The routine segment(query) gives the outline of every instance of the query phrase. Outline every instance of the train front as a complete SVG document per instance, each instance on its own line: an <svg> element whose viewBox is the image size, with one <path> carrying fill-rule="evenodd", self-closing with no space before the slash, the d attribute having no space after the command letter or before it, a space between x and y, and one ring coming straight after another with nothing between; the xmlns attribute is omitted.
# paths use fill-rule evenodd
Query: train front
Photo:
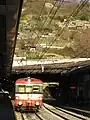
<svg viewBox="0 0 90 120"><path fill-rule="evenodd" d="M43 105L42 98L43 100L43 82L40 80L33 78L27 78L23 79L20 79L16 81L15 94L15 109L21 111L19 110L26 111L30 111L28 110L32 111L39 110Z"/></svg>

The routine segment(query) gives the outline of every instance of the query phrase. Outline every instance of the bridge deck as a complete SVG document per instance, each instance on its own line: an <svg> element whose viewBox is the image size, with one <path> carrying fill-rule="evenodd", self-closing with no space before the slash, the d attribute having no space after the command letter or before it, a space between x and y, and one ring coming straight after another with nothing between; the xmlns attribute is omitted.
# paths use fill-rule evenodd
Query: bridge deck
<svg viewBox="0 0 90 120"><path fill-rule="evenodd" d="M13 66L12 69L12 73L33 73L31 74L36 73L40 73L44 72L51 73L63 73L68 74L66 73L74 71L77 70L75 71L81 70L87 66L89 67L90 61L90 60L85 60L87 61L79 61L75 63L76 62L69 62L57 63L45 64L41 64L27 65L23 65L22 63L22 66L17 65L19 66Z"/></svg>

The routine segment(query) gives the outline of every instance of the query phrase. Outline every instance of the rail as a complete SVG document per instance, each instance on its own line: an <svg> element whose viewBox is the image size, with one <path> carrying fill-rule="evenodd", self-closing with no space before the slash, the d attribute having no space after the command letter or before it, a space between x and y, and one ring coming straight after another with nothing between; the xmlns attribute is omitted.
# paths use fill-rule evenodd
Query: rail
<svg viewBox="0 0 90 120"><path fill-rule="evenodd" d="M50 106L52 105L44 104L44 108L46 109L57 116L58 116L65 120L72 120L70 119L74 120L72 119L76 120L80 119L81 120L89 120L90 118L87 117L82 115L73 113L74 112L67 111L63 109L56 107Z"/></svg>

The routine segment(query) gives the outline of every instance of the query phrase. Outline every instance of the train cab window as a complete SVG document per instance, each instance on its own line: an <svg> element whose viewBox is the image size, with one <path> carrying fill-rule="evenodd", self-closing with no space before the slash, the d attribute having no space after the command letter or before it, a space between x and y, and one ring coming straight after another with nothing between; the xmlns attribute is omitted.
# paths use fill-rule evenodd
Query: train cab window
<svg viewBox="0 0 90 120"><path fill-rule="evenodd" d="M26 93L31 93L32 91L32 86L26 86Z"/></svg>
<svg viewBox="0 0 90 120"><path fill-rule="evenodd" d="M23 86L19 86L19 92L25 92L25 87Z"/></svg>
<svg viewBox="0 0 90 120"><path fill-rule="evenodd" d="M43 91L43 90L42 86L36 85L31 86L25 85L16 85L16 93L42 93Z"/></svg>
<svg viewBox="0 0 90 120"><path fill-rule="evenodd" d="M17 85L16 88L16 92L20 92L21 93L25 92L25 86L23 85Z"/></svg>
<svg viewBox="0 0 90 120"><path fill-rule="evenodd" d="M0 0L0 5L5 5L6 4L6 0Z"/></svg>

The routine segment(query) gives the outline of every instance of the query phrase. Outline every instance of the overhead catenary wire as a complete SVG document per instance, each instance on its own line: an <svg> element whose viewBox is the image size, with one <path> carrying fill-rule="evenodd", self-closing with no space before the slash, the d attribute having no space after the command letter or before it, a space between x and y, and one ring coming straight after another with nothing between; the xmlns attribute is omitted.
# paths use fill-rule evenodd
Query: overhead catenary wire
<svg viewBox="0 0 90 120"><path fill-rule="evenodd" d="M53 44L56 40L57 36L58 38L58 33L61 32L60 36L59 37L61 36L64 31L64 30L68 25L70 21L71 20L75 17L86 4L89 0L83 0L85 1L81 0L82 1L84 1L80 3L82 4L77 6L78 8L75 9L70 15L65 23L64 27L61 29L59 29L57 33L55 38L51 40L53 41L49 43L51 44L49 45L50 47L49 47L45 50L43 54L41 52L42 56L41 54L39 59L41 59L45 53L45 51L46 53L49 49Z"/></svg>
<svg viewBox="0 0 90 120"><path fill-rule="evenodd" d="M82 47L80 46L83 51L82 51L77 54L72 58L69 59L71 59L76 58L83 53L83 52L88 51L89 48L82 48L88 46L86 45ZM83 64L81 63L78 65L73 66L76 67L77 67L81 65L81 67L84 63L85 66L86 61L85 60ZM61 73L63 71L62 69ZM68 60L67 62L69 62ZM88 57L87 56L87 58L88 58ZM52 70L52 69L51 68L51 70Z"/></svg>
<svg viewBox="0 0 90 120"><path fill-rule="evenodd" d="M65 0L60 0L59 3L59 5L53 15L51 19L48 23L47 26L51 27L50 26L50 25L57 12L62 5L64 1ZM42 27L42 30L47 20L49 18L47 18L44 23ZM36 37L38 38L38 41L40 39L41 35L40 35ZM51 10L48 16L49 17L50 13L51 15L52 10ZM52 9L53 9L57 2L56 2L53 7ZM70 14L74 14L75 11L72 11L74 12ZM84 1L81 0L80 4L81 3ZM78 4L76 10L79 6L79 4ZM40 33L43 34L44 34L44 32ZM43 41L40 43L43 43L44 39ZM67 17L67 19L68 19L68 18Z"/></svg>
<svg viewBox="0 0 90 120"><path fill-rule="evenodd" d="M59 5L53 15L48 23L47 27L49 25L50 25L54 17L61 6L63 4L64 0L60 0ZM56 1L53 6L48 15L44 22L41 26L41 30L43 30L44 27L46 23L52 12L55 7L55 6L57 2L58 1ZM41 38L41 35L37 33L36 36L37 34L37 38L38 40L37 41L39 42L40 36ZM44 31L41 32L41 34L44 34ZM36 43L35 42L35 38L34 41L32 44ZM31 36L31 38L32 38L32 37ZM38 43L37 43L37 44L38 44Z"/></svg>
<svg viewBox="0 0 90 120"><path fill-rule="evenodd" d="M67 24L68 25L71 18L74 13L75 15L75 13L79 8L81 5L79 3L77 6L71 14L67 17L67 22L66 20L65 25ZM53 16L47 25L48 26L50 27L50 23L51 23L54 17L61 6L63 4L64 0L61 0L60 2L61 4L60 5L56 10ZM59 31L60 30L61 31L67 27L68 26L64 26L66 27L58 30ZM85 1L81 0L80 3L83 4L83 2ZM38 36L38 42L39 40L41 36ZM44 39L43 41L40 43L43 43ZM36 51L36 55L37 57L37 53ZM44 34L44 32L41 33ZM55 34L58 35L58 34L59 33ZM52 43L51 41L50 43ZM51 44L50 46L52 46ZM42 28L43 30L43 27ZM48 47L48 49L49 49L49 48Z"/></svg>
<svg viewBox="0 0 90 120"><path fill-rule="evenodd" d="M53 7L49 13L47 18L44 22L42 26L45 24L49 16L54 8L56 4L56 1L54 5L53 6ZM41 11L43 10L45 6L46 0L45 1ZM33 33L32 34L30 38L31 39L32 39ZM39 35L37 34L39 33L33 32L36 33L37 37ZM42 11L41 14L40 13L39 18L42 14ZM35 42L31 43L34 44L34 43ZM38 22L39 22L39 21L38 20ZM34 30L34 29L33 28L33 30Z"/></svg>
<svg viewBox="0 0 90 120"><path fill-rule="evenodd" d="M82 47L80 46L83 50L83 51L82 51L78 54L76 54L73 58L79 57L78 56L80 55L85 51L88 51L88 48L84 48L86 49L82 48L88 46L86 45ZM85 5L89 0L86 0L84 4ZM81 64L83 63L79 64L79 65L83 65ZM81 1L82 1L83 0L81 0ZM87 58L88 58L88 57L87 56ZM67 60L67 62L68 62L68 61ZM71 58L71 59L72 59L72 58Z"/></svg>
<svg viewBox="0 0 90 120"><path fill-rule="evenodd" d="M52 21L55 15L61 6L63 4L64 0L60 0L59 5L54 13L54 14L48 24L49 25ZM53 6L49 13L42 26L41 27L42 30L44 26L52 12L57 2L58 1L56 1ZM39 42L40 34L39 36L37 32L37 38ZM33 42L34 41L32 44L34 44L35 40L34 38ZM32 38L33 34L32 34L30 38ZM43 7L44 9L45 4L45 2ZM34 33L35 35L35 32ZM43 33L44 33L44 32L43 31ZM36 52L36 54L37 54L37 53Z"/></svg>
<svg viewBox="0 0 90 120"><path fill-rule="evenodd" d="M44 26L48 19L54 8L57 2L57 0L54 5L53 6L53 7L48 15L48 16L41 28L42 30L41 35L40 34L38 35L37 36L37 40L38 38L37 45L39 43L40 39L41 36L42 34L43 35L45 31L43 31ZM46 27L49 26L50 28L50 25L53 19L60 8L63 4L64 0L60 0L59 3L59 5L53 15L50 20L46 26ZM38 52L37 50L36 55L37 57ZM35 41L36 40L34 40L33 45ZM43 43L44 39L43 41L40 43Z"/></svg>
<svg viewBox="0 0 90 120"><path fill-rule="evenodd" d="M81 3L80 5L78 4L75 10L71 13L66 22L64 27L60 30L61 32L61 34L59 35L61 35L63 31L68 25L70 20L74 18L73 17L77 15L78 13L78 11L79 13L81 9L87 4L88 0L84 0L84 1L81 0L80 4ZM39 57L38 61L42 58L45 53L43 54ZM50 45L51 47L52 45L55 41L57 39L54 39ZM56 36L58 34L57 32ZM46 52L48 51L43 51ZM47 48L47 50L48 50L48 49ZM32 70L32 72L33 72L33 71Z"/></svg>

